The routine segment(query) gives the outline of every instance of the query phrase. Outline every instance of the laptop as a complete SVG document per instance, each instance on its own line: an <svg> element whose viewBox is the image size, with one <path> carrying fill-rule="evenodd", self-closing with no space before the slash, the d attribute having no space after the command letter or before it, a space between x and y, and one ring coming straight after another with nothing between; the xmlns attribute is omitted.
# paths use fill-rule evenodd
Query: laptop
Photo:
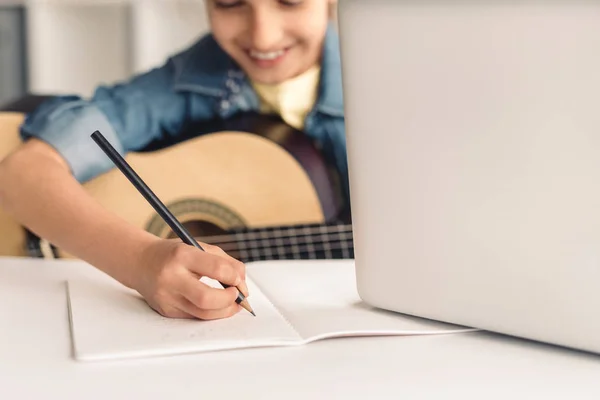
<svg viewBox="0 0 600 400"><path fill-rule="evenodd" d="M361 298L374 307L596 353L600 351L600 2L573 1L465 2L383 0L344 0L339 3L338 17L342 62L357 283Z"/></svg>

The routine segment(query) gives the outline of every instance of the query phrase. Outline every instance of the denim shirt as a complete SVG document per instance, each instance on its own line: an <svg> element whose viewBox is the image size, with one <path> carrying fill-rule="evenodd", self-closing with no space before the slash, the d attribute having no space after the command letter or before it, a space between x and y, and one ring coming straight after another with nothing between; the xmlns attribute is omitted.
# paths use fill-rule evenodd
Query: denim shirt
<svg viewBox="0 0 600 400"><path fill-rule="evenodd" d="M220 117L226 118L240 112L259 112L259 100L245 74L214 39L209 33L186 50L169 58L163 66L134 77L127 82L109 86L99 86L88 101L76 96L57 96L45 102L26 117L20 131L23 140L36 137L50 144L65 158L75 178L82 184L109 170L114 166L89 136L98 129L123 156L128 152L142 149L153 140L177 135L184 124L191 121L202 121ZM304 133L312 139L340 175L342 188L346 203L348 196L348 186L341 67L338 36L334 27L330 25L327 30L323 48L320 79L317 101L305 120Z"/></svg>

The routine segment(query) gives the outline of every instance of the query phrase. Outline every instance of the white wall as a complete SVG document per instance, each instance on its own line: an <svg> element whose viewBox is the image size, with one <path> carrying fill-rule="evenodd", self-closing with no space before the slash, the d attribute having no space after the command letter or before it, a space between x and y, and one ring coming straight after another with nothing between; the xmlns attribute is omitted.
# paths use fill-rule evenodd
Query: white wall
<svg viewBox="0 0 600 400"><path fill-rule="evenodd" d="M30 91L38 93L73 93L88 96L99 83L113 83L162 64L168 56L188 46L208 29L203 0L27 0L28 14L28 50Z"/></svg>
<svg viewBox="0 0 600 400"><path fill-rule="evenodd" d="M205 10L204 1L200 0L177 1L157 0L134 1L132 17L132 25L134 44L133 48L134 52L133 67L134 71L140 72L162 63L172 53L183 49L190 45L201 35L208 31L208 23Z"/></svg>

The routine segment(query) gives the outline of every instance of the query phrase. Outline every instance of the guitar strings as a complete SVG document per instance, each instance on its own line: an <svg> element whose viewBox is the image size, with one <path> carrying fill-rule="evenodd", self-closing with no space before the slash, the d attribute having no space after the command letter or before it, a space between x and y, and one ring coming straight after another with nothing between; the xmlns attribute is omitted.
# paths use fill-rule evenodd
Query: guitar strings
<svg viewBox="0 0 600 400"><path fill-rule="evenodd" d="M235 242L253 240L258 240L278 238L297 237L297 233L303 236L313 235L347 233L352 233L352 225L337 225L335 226L311 227L300 227L276 228L272 231L252 232L244 232L229 234L223 234L207 236L203 236L196 238L210 244L219 243Z"/></svg>
<svg viewBox="0 0 600 400"><path fill-rule="evenodd" d="M243 248L244 250L263 249L277 247L283 247L287 246L291 247L303 245L309 246L339 243L348 243L353 242L353 237L351 233L340 234L339 237L319 240L312 240L310 236L296 236L285 238L279 237L274 240L269 240L269 238L263 238L256 240L245 240L234 242L226 242L210 241L206 243L214 245L218 245L221 249L225 251Z"/></svg>
<svg viewBox="0 0 600 400"><path fill-rule="evenodd" d="M308 245L284 247L266 248L262 248L248 249L244 248L240 249L235 249L228 252L229 255L235 258L247 259L252 258L256 259L262 256L270 258L277 256L282 257L308 255L317 258L317 253L332 253L339 250L348 252L346 257L350 257L350 253L354 250L352 248L342 244L342 242L334 243L329 246L321 245Z"/></svg>

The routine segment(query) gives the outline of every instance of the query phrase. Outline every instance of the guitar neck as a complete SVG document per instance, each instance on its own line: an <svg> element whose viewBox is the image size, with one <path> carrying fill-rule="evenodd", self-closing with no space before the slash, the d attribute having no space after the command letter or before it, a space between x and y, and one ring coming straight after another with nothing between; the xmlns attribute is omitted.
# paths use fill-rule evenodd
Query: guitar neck
<svg viewBox="0 0 600 400"><path fill-rule="evenodd" d="M231 256L245 263L253 261L272 260L317 259L354 259L354 254L352 226L348 224L333 224L329 225L313 224L303 224L281 227L251 228L236 229L223 234L209 236L197 237L196 239L203 242L219 246ZM25 228L28 256L40 258L60 258L58 249Z"/></svg>
<svg viewBox="0 0 600 400"><path fill-rule="evenodd" d="M283 227L272 227L238 230L234 230L225 235L217 235L210 237L198 238L202 241L219 246L231 256L243 262L268 260L303 259L349 259L354 258L353 236L351 225L345 224L324 225L314 224L306 224Z"/></svg>

